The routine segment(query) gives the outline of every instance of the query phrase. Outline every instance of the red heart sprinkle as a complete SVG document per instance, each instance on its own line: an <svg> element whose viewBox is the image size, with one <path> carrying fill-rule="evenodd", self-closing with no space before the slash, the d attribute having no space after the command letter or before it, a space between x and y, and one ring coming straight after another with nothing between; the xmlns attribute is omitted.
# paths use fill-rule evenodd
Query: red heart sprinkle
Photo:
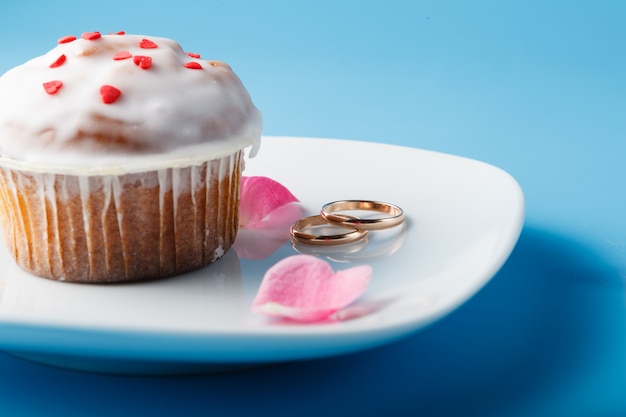
<svg viewBox="0 0 626 417"><path fill-rule="evenodd" d="M133 61L136 65L145 70L145 69L149 69L152 65L152 58L148 56L133 56Z"/></svg>
<svg viewBox="0 0 626 417"><path fill-rule="evenodd" d="M124 35L127 33L124 31L117 31L119 32L115 32L114 35Z"/></svg>
<svg viewBox="0 0 626 417"><path fill-rule="evenodd" d="M101 36L100 32L86 32L81 35L81 36L83 39L90 40L95 40L101 38Z"/></svg>
<svg viewBox="0 0 626 417"><path fill-rule="evenodd" d="M70 36L65 36L59 39L58 38L58 43L60 44L72 42L78 38L76 36L68 35Z"/></svg>
<svg viewBox="0 0 626 417"><path fill-rule="evenodd" d="M43 83L44 90L49 94L52 95L58 92L59 90L63 85L63 83L59 80L53 80L55 81L51 81Z"/></svg>
<svg viewBox="0 0 626 417"><path fill-rule="evenodd" d="M114 103L121 95L121 91L118 89L110 85L104 85L100 87L100 95L101 93L103 103L108 104Z"/></svg>
<svg viewBox="0 0 626 417"><path fill-rule="evenodd" d="M200 58L200 54L189 52L187 52L187 55L192 58L196 58L198 59Z"/></svg>
<svg viewBox="0 0 626 417"><path fill-rule="evenodd" d="M184 67L191 69L194 69L199 70L197 69L202 69L202 67L199 63L195 62L189 62L184 64Z"/></svg>
<svg viewBox="0 0 626 417"><path fill-rule="evenodd" d="M142 39L139 44L140 48L147 49L151 49L158 48L158 45L155 43L147 39Z"/></svg>
<svg viewBox="0 0 626 417"><path fill-rule="evenodd" d="M61 66L66 60L66 56L63 54L62 54L48 67L53 68L55 68Z"/></svg>
<svg viewBox="0 0 626 417"><path fill-rule="evenodd" d="M123 51L119 52L113 56L113 60L123 60L132 57L132 54L128 51Z"/></svg>

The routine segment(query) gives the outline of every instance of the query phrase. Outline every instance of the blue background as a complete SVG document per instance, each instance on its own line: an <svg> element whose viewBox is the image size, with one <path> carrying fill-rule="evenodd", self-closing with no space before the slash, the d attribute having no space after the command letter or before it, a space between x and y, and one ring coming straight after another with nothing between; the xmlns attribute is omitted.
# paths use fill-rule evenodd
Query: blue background
<svg viewBox="0 0 626 417"><path fill-rule="evenodd" d="M0 353L0 415L171 415L376 416L380 415L547 416L626 416L626 312L624 281L626 277L626 163L626 1L320 1L302 2L278 1L73 2L62 0L53 2L20 1L0 5L0 73L52 48L60 36L88 31L141 33L177 39L185 49L230 63L248 88L265 117L265 134L340 138L405 145L471 157L499 166L515 176L527 197L527 219L518 244L505 266L481 292L452 314L432 326L397 343L366 352L323 360L281 365L234 373L191 377L128 377L80 373L33 364Z"/></svg>

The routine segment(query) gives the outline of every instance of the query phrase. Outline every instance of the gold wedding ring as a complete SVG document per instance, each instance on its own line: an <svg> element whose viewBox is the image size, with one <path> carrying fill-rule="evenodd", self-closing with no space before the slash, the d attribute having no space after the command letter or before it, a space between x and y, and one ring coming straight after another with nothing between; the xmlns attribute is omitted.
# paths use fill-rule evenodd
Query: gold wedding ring
<svg viewBox="0 0 626 417"><path fill-rule="evenodd" d="M363 239L367 234L367 230L361 230L351 225L341 224L331 224L319 215L314 215L299 220L291 226L290 232L294 239L306 244L327 246L332 245L338 245L352 243ZM307 233L304 231L321 226L325 226L333 228L348 229L347 233L331 234L317 234Z"/></svg>
<svg viewBox="0 0 626 417"><path fill-rule="evenodd" d="M352 226L360 230L378 230L390 228L401 224L404 220L404 211L399 207L389 203L365 200L342 200L325 204L320 212L320 216L329 223L346 227ZM370 218L357 217L345 214L337 213L346 211L358 211L379 212L389 215L384 217Z"/></svg>

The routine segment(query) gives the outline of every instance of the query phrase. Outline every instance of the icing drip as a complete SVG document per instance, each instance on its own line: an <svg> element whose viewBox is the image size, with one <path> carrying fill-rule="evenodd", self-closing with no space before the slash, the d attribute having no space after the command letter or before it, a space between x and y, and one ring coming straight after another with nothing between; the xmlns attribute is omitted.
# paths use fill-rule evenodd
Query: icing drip
<svg viewBox="0 0 626 417"><path fill-rule="evenodd" d="M70 176L48 173L27 173L0 168L0 210L3 216L13 216L13 220L4 223L8 249L12 252L20 265L43 275L76 281L96 281L103 276L115 275L117 281L143 274L145 269L153 268L147 276L169 275L187 268L190 263L204 265L221 257L234 240L238 223L237 219L238 193L235 185L239 183L242 151L232 155L187 168L165 168L145 174L130 174L123 176ZM138 272L136 264L138 252L153 259ZM150 223L141 225L148 217L137 215L137 209L148 209ZM31 235L37 244L32 244L23 239L24 235ZM146 231L154 240L136 237Z"/></svg>

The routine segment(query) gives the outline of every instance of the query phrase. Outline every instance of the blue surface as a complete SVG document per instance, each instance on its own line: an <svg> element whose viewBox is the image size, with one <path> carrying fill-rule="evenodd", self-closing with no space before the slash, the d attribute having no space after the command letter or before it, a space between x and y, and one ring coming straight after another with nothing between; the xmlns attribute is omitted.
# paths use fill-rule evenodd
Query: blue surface
<svg viewBox="0 0 626 417"><path fill-rule="evenodd" d="M407 145L476 158L508 170L520 183L527 198L527 221L515 251L498 275L477 295L452 314L427 329L386 347L338 358L268 367L234 373L195 377L151 378L96 375L49 368L0 354L0 415L9 415L267 415L339 415L516 416L626 416L626 221L626 163L626 1L517 1L501 2L425 1L207 2L72 2L61 0L54 2L16 2L0 5L0 73L50 48L60 36L94 30L152 34L174 38L187 48L230 63L245 83L265 117L265 134L342 138Z"/></svg>

